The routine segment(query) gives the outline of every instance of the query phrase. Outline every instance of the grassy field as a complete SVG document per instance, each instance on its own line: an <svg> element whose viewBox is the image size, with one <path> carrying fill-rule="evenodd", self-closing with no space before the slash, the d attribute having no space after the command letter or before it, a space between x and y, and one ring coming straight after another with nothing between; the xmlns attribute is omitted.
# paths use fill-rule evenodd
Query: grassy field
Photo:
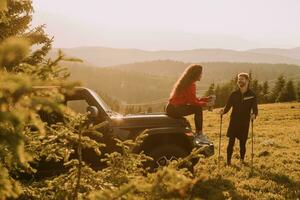
<svg viewBox="0 0 300 200"><path fill-rule="evenodd" d="M229 167L225 165L226 157L226 148L228 140L226 136L229 119L229 113L225 116L222 130L221 157L221 162L219 170L217 164L220 122L219 114L217 116L218 108L212 112L204 111L204 132L214 141L215 147L215 155L208 159L204 159L196 165L196 176L204 176L204 181L198 184L194 189L192 199L300 199L300 103L281 103L275 104L259 105L259 116L254 123L254 170L251 174L251 139L247 141L246 165L242 166L239 161L239 147L238 142L236 142L232 161L233 165ZM192 123L192 117L189 118Z"/></svg>

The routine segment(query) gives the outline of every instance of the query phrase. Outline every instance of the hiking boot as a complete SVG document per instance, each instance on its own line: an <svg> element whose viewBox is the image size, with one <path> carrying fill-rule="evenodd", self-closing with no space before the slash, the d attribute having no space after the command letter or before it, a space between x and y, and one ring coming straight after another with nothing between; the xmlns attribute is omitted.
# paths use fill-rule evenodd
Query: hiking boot
<svg viewBox="0 0 300 200"><path fill-rule="evenodd" d="M226 166L231 166L231 160L227 160Z"/></svg>
<svg viewBox="0 0 300 200"><path fill-rule="evenodd" d="M207 136L202 133L204 132L198 133L196 131L196 133L195 137L199 140L202 142L200 143L209 144L211 143Z"/></svg>
<svg viewBox="0 0 300 200"><path fill-rule="evenodd" d="M240 159L240 165L243 166L248 166L248 164L242 159Z"/></svg>

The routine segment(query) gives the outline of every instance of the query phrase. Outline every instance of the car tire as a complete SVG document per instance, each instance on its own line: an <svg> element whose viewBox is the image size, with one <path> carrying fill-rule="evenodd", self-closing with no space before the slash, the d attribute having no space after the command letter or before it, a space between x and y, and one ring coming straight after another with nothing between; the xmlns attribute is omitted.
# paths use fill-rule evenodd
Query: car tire
<svg viewBox="0 0 300 200"><path fill-rule="evenodd" d="M147 166L151 168L150 169L151 171L155 171L158 167L167 165L169 162L175 159L175 160L179 158L183 158L189 155L189 151L183 147L179 145L171 144L161 144L146 152L146 156L147 155L153 158L153 161L147 163Z"/></svg>

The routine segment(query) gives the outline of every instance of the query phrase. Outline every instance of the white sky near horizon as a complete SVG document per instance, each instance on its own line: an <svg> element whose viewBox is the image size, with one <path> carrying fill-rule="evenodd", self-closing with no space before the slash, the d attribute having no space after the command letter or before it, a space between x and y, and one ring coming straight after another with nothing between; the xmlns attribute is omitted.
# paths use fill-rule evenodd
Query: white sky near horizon
<svg viewBox="0 0 300 200"><path fill-rule="evenodd" d="M135 48L147 50L175 50L205 48L221 48L243 50L254 48L291 48L300 46L300 0L105 0L33 0L35 12L33 18L33 25L46 24L48 33L55 37L54 47L65 48L84 46L96 46L120 48Z"/></svg>

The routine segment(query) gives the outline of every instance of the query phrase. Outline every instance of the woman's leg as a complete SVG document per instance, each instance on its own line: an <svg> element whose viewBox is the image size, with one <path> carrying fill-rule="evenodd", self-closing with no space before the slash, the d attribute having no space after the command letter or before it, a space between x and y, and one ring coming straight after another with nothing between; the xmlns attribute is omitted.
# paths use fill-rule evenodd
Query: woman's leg
<svg viewBox="0 0 300 200"><path fill-rule="evenodd" d="M195 111L194 120L196 131L198 133L202 133L203 127L203 111L201 107L199 106L195 106L194 111Z"/></svg>
<svg viewBox="0 0 300 200"><path fill-rule="evenodd" d="M203 112L202 107L194 105L188 105L174 106L170 104L168 104L166 108L166 111L169 116L177 118L189 115L194 114L194 120L196 131L202 132L203 124Z"/></svg>

